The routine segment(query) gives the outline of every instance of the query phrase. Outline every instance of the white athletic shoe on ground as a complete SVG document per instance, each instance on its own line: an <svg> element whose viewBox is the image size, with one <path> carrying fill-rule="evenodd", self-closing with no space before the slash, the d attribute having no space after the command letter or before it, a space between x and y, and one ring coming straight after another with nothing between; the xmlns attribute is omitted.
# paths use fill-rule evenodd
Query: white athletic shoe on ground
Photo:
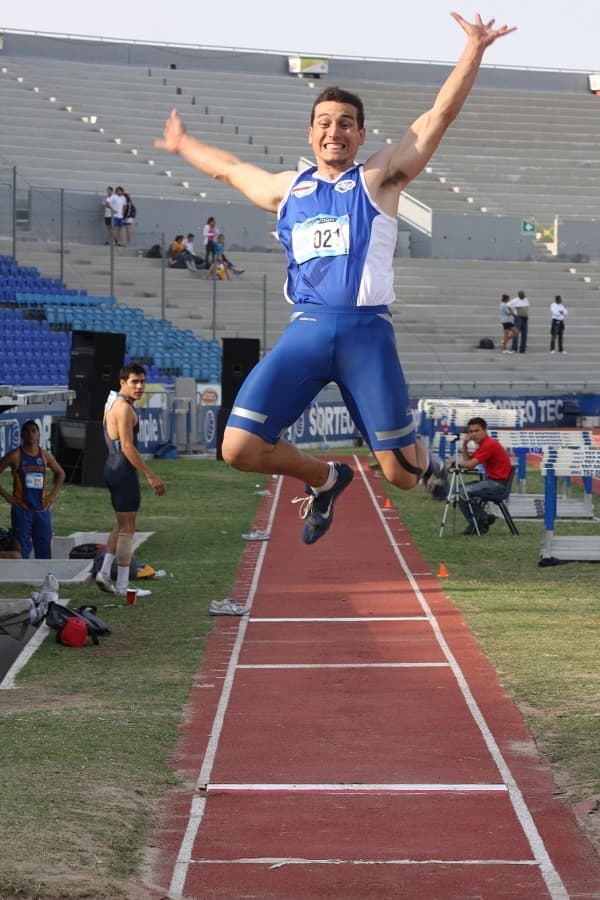
<svg viewBox="0 0 600 900"><path fill-rule="evenodd" d="M137 598L141 598L149 596L153 593L149 590L135 587L129 586L122 590L116 590L116 593L120 596L126 596L128 590L135 590Z"/></svg>
<svg viewBox="0 0 600 900"><path fill-rule="evenodd" d="M217 600L210 601L209 614L215 616L221 615L236 616L241 616L247 614L249 611L249 607L237 604L232 598L227 598L221 601Z"/></svg>

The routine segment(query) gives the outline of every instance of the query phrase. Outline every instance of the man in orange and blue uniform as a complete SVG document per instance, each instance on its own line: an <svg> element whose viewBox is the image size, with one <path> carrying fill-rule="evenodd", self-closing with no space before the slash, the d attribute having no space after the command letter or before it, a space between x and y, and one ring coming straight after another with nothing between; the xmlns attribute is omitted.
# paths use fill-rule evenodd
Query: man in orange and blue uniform
<svg viewBox="0 0 600 900"><path fill-rule="evenodd" d="M40 447L40 430L35 420L27 420L21 428L21 445L8 453L0 461L0 474L8 468L12 469L13 483L12 495L0 485L0 494L11 506L11 525L13 536L23 559L28 559L33 548L36 559L49 559L52 555L52 532L51 507L65 479L65 472L50 452ZM47 472L48 468L54 473L54 482L52 491L47 493Z"/></svg>

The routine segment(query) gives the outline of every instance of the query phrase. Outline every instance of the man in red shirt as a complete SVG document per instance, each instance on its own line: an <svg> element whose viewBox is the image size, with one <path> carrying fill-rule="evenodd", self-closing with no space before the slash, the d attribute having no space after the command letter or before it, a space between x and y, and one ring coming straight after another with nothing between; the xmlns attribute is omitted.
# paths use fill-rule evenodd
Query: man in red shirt
<svg viewBox="0 0 600 900"><path fill-rule="evenodd" d="M512 465L509 455L499 442L487 435L487 422L482 417L474 417L468 421L464 438L460 468L464 470L473 470L482 464L485 470L485 479L469 483L466 487L468 498L459 495L458 500L459 506L468 523L465 534L476 534L475 519L480 534L487 532L495 517L489 516L485 508L487 502L502 499L512 472ZM469 500L473 511L473 518L469 509Z"/></svg>

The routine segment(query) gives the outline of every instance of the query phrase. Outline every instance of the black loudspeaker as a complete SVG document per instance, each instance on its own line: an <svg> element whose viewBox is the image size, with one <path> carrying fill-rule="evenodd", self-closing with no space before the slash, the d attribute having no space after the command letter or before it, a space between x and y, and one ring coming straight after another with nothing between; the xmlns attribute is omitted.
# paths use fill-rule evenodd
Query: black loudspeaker
<svg viewBox="0 0 600 900"><path fill-rule="evenodd" d="M103 471L108 451L104 435L103 426L100 421L80 421L62 417L54 424L52 443L55 457L65 471L67 483L89 486L104 486Z"/></svg>
<svg viewBox="0 0 600 900"><path fill-rule="evenodd" d="M231 412L231 407L222 407L218 410L217 417L216 444L216 460L223 460L222 451L222 443L225 427L229 416Z"/></svg>
<svg viewBox="0 0 600 900"><path fill-rule="evenodd" d="M230 408L234 405L234 401L238 391L249 372L259 360L260 348L260 340L253 338L223 338L221 381L221 407Z"/></svg>
<svg viewBox="0 0 600 900"><path fill-rule="evenodd" d="M67 406L67 418L85 420L102 419L105 401L110 390L119 388L119 372L124 362L126 338L124 334L118 334L84 331L73 331L69 380L69 389L76 391L75 399Z"/></svg>

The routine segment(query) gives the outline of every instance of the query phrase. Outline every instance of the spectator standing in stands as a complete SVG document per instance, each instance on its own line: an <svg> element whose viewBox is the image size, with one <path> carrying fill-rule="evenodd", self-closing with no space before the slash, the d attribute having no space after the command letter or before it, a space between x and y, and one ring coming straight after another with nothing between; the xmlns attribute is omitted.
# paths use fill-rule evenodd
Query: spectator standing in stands
<svg viewBox="0 0 600 900"><path fill-rule="evenodd" d="M502 352L508 354L514 352L508 345L510 340L514 338L519 334L514 324L512 312L509 306L509 295L503 293L500 303L500 321L503 329L502 348Z"/></svg>
<svg viewBox="0 0 600 900"><path fill-rule="evenodd" d="M550 353L555 354L555 342L558 341L558 350L560 354L566 353L563 348L563 338L565 327L565 320L568 314L568 311L564 304L560 295L557 295L550 307L551 313L551 336Z"/></svg>
<svg viewBox="0 0 600 900"><path fill-rule="evenodd" d="M184 249L189 253L192 261L196 267L203 267L204 263L204 259L200 256L196 254L194 240L195 236L194 233L190 233L182 241Z"/></svg>
<svg viewBox="0 0 600 900"><path fill-rule="evenodd" d="M157 147L180 155L207 175L229 184L262 209L278 214L278 236L286 250L288 266L285 296L294 305L290 323L275 347L255 367L242 385L227 423L222 446L224 460L240 470L292 476L307 484L302 510L304 543L312 544L324 535L332 522L334 503L354 477L351 467L338 462L329 463L305 453L280 437L323 387L333 380L339 385L350 414L369 443L386 478L405 491L422 482L439 501L447 497L447 481L442 467L416 437L407 389L397 351L389 306L394 301L392 263L397 239L399 195L424 168L471 91L487 47L514 28L493 28L494 19L484 24L478 13L473 24L451 13L468 38L463 53L439 91L431 108L416 119L396 146L382 146L362 165L354 162L366 136L361 98L337 87L327 88L314 100L308 136L317 165L304 171L270 172L190 136L176 110L171 112Z"/></svg>
<svg viewBox="0 0 600 900"><path fill-rule="evenodd" d="M165 485L145 462L137 447L139 420L133 404L142 397L145 387L145 369L137 363L130 363L122 368L119 374L120 387L119 392L111 391L105 405L103 425L108 452L104 470L104 479L109 490L117 521L108 538L106 551L102 565L96 576L96 582L102 591L125 596L128 586L137 516L141 500L138 472L144 475L153 491L159 496L165 493ZM111 569L115 558L117 562L117 579L115 586L111 579ZM148 596L150 591L137 589L138 596Z"/></svg>
<svg viewBox="0 0 600 900"><path fill-rule="evenodd" d="M113 212L110 200L113 195L113 188L108 185L102 204L102 211L106 232L106 237L105 244L109 245L113 238Z"/></svg>
<svg viewBox="0 0 600 900"><path fill-rule="evenodd" d="M111 196L108 201L112 209L113 215L113 233L116 246L123 246L122 237L124 218L124 212L126 205L126 199L122 186L117 186L114 193Z"/></svg>
<svg viewBox="0 0 600 900"><path fill-rule="evenodd" d="M131 198L130 194L124 191L123 195L126 201L123 212L123 226L125 231L127 247L131 245L131 229L137 214L137 209Z"/></svg>
<svg viewBox="0 0 600 900"><path fill-rule="evenodd" d="M529 301L524 291L519 291L516 297L509 301L507 305L512 312L514 317L514 323L517 333L513 338L511 348L513 352L525 353L527 348L528 326L529 310L530 306Z"/></svg>
<svg viewBox="0 0 600 900"><path fill-rule="evenodd" d="M27 420L21 428L21 445L8 453L0 460L0 474L10 467L13 478L13 491L10 495L0 484L0 494L11 507L11 530L23 559L29 559L33 547L35 559L50 559L52 555L52 530L51 507L56 498L65 479L65 472L50 452L40 447L40 430L35 420ZM52 492L47 491L47 469L53 471L54 481Z"/></svg>
<svg viewBox="0 0 600 900"><path fill-rule="evenodd" d="M215 219L214 217L209 217L205 226L204 225L203 233L205 252L205 268L209 269L215 258L215 245L217 234L217 229Z"/></svg>

